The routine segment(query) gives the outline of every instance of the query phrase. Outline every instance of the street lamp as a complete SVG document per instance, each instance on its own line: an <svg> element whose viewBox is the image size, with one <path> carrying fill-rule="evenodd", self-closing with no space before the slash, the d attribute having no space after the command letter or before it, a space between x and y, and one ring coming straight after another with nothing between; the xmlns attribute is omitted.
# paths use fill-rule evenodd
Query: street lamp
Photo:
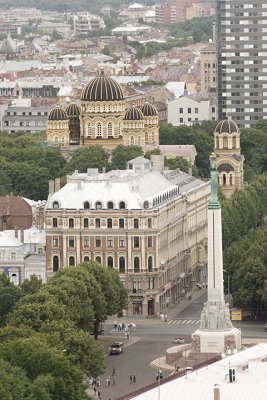
<svg viewBox="0 0 267 400"><path fill-rule="evenodd" d="M228 303L230 307L230 275L228 271L224 270L222 271L226 273L227 273L227 291Z"/></svg>

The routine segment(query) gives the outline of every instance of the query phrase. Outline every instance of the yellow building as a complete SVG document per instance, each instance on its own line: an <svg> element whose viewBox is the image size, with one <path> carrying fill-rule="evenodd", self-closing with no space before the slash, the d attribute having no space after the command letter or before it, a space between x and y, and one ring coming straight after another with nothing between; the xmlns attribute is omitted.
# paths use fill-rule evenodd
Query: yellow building
<svg viewBox="0 0 267 400"><path fill-rule="evenodd" d="M214 151L216 158L215 162L217 167L218 173L219 184L224 194L228 198L233 194L235 190L239 189L243 186L244 182L243 169L244 157L241 153L240 142L240 131L234 121L230 120L222 120L217 125L214 132Z"/></svg>
<svg viewBox="0 0 267 400"><path fill-rule="evenodd" d="M140 108L132 106L126 110L126 104L122 88L113 78L106 76L102 70L97 77L90 80L84 87L81 93L81 108L74 103L68 106L65 111L62 109L56 108L50 112L47 134L47 141L49 145L54 145L68 147L73 144L83 146L88 146L98 144L102 145L106 149L111 150L121 144L126 145L137 145L143 147L147 144L159 145L159 119L157 109L147 102Z"/></svg>

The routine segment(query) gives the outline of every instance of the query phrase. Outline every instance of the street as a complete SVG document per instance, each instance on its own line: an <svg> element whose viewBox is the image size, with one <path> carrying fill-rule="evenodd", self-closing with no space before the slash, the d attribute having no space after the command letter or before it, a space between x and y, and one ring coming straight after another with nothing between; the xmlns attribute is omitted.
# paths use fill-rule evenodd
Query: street
<svg viewBox="0 0 267 400"><path fill-rule="evenodd" d="M122 395L156 381L156 370L150 366L151 361L165 354L166 349L173 346L172 339L176 336L181 336L185 338L185 342L191 342L191 334L199 328L200 314L207 295L205 291L195 302L188 303L188 307L177 314L173 313L174 317L170 319L166 322L162 322L158 319L135 319L136 327L136 331L131 333L131 339L128 343L124 336L124 332L113 331L113 320L107 321L106 326L105 338L107 339L107 347L114 341L123 341L125 345L124 352L119 355L107 356L105 359L106 367L106 371L101 378L101 385L100 390L103 400L112 400ZM267 339L267 332L264 332L264 322L260 321L238 321L233 324L242 330L243 338L262 338ZM116 384L106 387L106 376L112 375L113 367L116 369ZM136 384L130 384L130 375L136 375ZM165 371L163 376L167 376L169 372Z"/></svg>

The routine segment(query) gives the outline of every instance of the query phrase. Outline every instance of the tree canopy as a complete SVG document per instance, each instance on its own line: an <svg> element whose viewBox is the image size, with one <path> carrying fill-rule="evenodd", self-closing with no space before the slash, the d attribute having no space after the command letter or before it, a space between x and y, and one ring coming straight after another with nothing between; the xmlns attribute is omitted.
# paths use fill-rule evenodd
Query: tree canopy
<svg viewBox="0 0 267 400"><path fill-rule="evenodd" d="M118 273L110 268L94 262L88 262L75 267L60 270L46 285L42 285L36 278L24 282L21 289L13 285L5 275L0 275L0 292L1 306L5 302L5 309L3 308L2 328L0 330L0 391L1 399L24 398L28 400L61 400L64 396L64 400L84 399L88 398L84 393L83 378L84 374L88 373L93 376L97 376L104 371L103 350L90 335L99 322L105 320L109 314L120 314L122 309L126 307L127 301L127 292L120 281ZM7 384L2 384L2 379L6 379L11 364L19 378L14 380L14 386L11 391ZM10 293L10 302L6 301L6 293ZM14 377L11 373L7 383Z"/></svg>

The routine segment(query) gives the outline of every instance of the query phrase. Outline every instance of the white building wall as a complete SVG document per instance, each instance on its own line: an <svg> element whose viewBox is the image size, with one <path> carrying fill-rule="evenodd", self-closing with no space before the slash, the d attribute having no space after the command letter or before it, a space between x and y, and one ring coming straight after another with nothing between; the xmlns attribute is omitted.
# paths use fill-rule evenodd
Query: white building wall
<svg viewBox="0 0 267 400"><path fill-rule="evenodd" d="M210 119L210 101L204 101L198 102L188 97L182 97L168 102L168 122L175 126L183 125L191 125L196 122L199 122Z"/></svg>

